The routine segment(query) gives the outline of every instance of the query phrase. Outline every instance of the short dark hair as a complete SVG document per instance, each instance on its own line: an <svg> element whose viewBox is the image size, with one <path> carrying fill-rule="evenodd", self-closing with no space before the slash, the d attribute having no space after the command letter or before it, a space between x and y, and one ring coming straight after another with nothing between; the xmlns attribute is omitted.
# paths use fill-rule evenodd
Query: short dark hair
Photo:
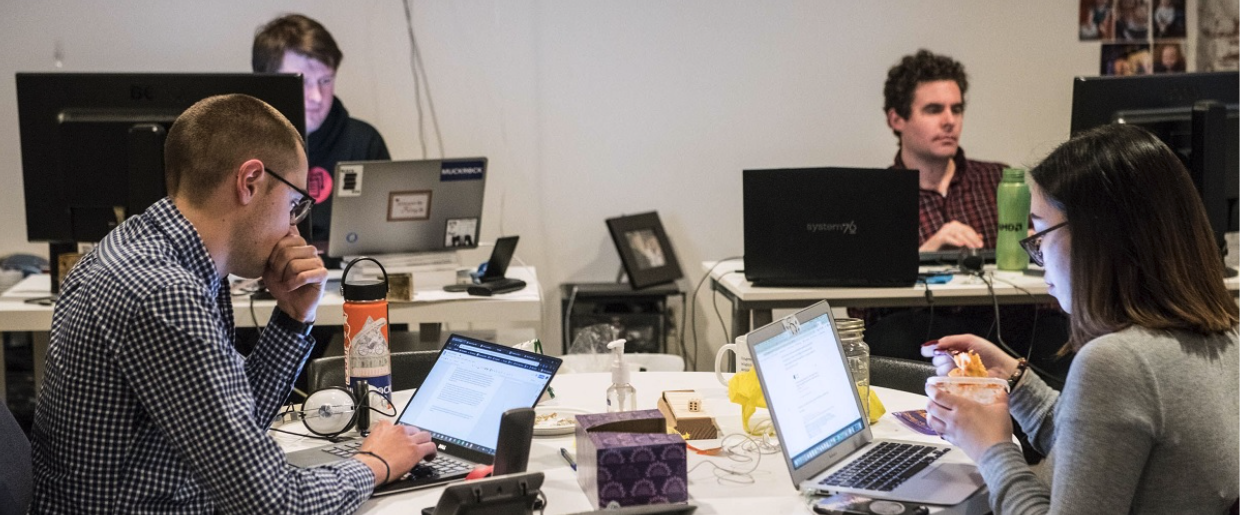
<svg viewBox="0 0 1240 515"><path fill-rule="evenodd" d="M274 73L278 71L286 52L291 51L322 62L336 71L344 57L330 33L317 21L300 14L289 14L270 21L256 33L252 49L252 68L254 72L265 73Z"/></svg>
<svg viewBox="0 0 1240 515"><path fill-rule="evenodd" d="M1057 148L1029 173L1044 199L1065 214L1070 233L1071 333L1065 350L1077 350L1093 339L1134 325L1153 330L1183 330L1206 335L1233 331L1240 320L1240 309L1224 287L1224 266L1202 203L1183 164L1170 148L1146 130L1131 125L1109 124L1081 133Z"/></svg>
<svg viewBox="0 0 1240 515"><path fill-rule="evenodd" d="M259 99L244 94L231 94L209 97L194 104L180 115L169 130L165 142L165 177L168 195L186 199L191 205L203 206L215 190L242 163L250 159L259 159L272 168L284 170L297 166L297 153L304 153L300 135L291 123L278 111Z"/></svg>
<svg viewBox="0 0 1240 515"><path fill-rule="evenodd" d="M904 56L899 63L889 69L884 88L884 113L893 109L901 118L908 119L910 115L915 92L918 86L923 83L945 80L955 81L960 89L962 99L968 88L968 79L963 65L950 57L935 54L925 49L921 49L915 54ZM899 137L899 131L892 131Z"/></svg>

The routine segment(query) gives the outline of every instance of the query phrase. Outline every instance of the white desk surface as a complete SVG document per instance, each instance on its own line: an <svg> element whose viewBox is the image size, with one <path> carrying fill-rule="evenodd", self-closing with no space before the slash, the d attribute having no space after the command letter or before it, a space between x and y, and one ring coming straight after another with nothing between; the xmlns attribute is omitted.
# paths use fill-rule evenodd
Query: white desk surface
<svg viewBox="0 0 1240 515"><path fill-rule="evenodd" d="M477 297L462 293L442 293L442 287L454 278L454 271L418 273L414 277L415 297L413 302L389 302L389 312L392 323L414 324L434 322L439 323L522 323L537 324L541 322L540 287L534 267L509 267L508 276L526 281L527 285L523 290L491 297ZM50 280L48 275L34 275L25 279L0 296L0 331L47 331L51 328L52 307L26 303L27 299L47 297L50 291ZM266 324L276 303L272 300L253 301L255 316L250 316L248 296L233 296L235 321L238 327L251 327ZM329 288L319 305L316 325L343 325L343 301L338 289Z"/></svg>
<svg viewBox="0 0 1240 515"><path fill-rule="evenodd" d="M716 477L712 465L698 465L706 460L727 469L748 469L752 464L732 461L725 457L711 457L690 453L688 458L690 502L699 506L697 513L720 514L811 513L803 498L793 486L782 455L777 450L770 454L764 454L750 480L730 481ZM705 409L715 417L724 434L741 433L740 407L728 401L726 388L717 381L713 372L637 372L630 378L638 393L637 409L653 409L662 390L694 389L702 396ZM548 498L547 514L575 513L592 509L576 478L576 474L560 456L559 449L566 448L576 456L574 435L536 437L533 441L528 469L546 474L542 489ZM558 374L551 384L558 396L542 406L576 408L600 412L605 410L605 391L610 382L609 373ZM894 419L890 412L925 408L925 396L875 387L888 412L873 427L875 437L942 443L940 439L915 432ZM369 499L358 512L362 514L399 514L418 513L423 507L436 505L443 487ZM989 509L984 492L959 505L937 513L986 513ZM322 445L320 441L272 432L273 436L286 451ZM396 403L404 407L412 391L396 392ZM287 423L282 429L304 431L298 423ZM768 417L765 409L759 409L752 421Z"/></svg>
<svg viewBox="0 0 1240 515"><path fill-rule="evenodd" d="M715 266L717 261L702 262L702 272L710 271L712 280L743 302L794 301L816 301L826 299L835 307L845 307L885 300L907 300L919 305L924 304L926 285L919 283L911 287L763 287L755 286L744 277L744 260L731 260ZM1041 302L1054 301L1047 292L1047 287L1041 275L1032 270L1028 273L993 270L993 266L987 266L987 272L992 273L994 294L1001 297L1021 296L1027 298L1034 296L1027 302ZM933 284L929 286L936 301L964 301L989 300L990 294L986 284L976 276L957 274L947 284ZM1240 287L1240 280L1230 279L1229 287L1234 290Z"/></svg>

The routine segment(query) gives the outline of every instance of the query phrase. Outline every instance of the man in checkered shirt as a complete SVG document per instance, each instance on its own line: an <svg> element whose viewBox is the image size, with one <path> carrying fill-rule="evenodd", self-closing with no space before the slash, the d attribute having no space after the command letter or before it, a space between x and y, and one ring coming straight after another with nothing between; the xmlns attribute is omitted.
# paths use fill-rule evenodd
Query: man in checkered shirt
<svg viewBox="0 0 1240 515"><path fill-rule="evenodd" d="M67 513L294 513L353 512L383 480L398 478L435 450L428 433L408 426L377 425L361 448L371 453L313 470L290 467L266 428L288 393L314 342L308 335L328 275L315 250L298 235L295 224L307 215L312 202L304 191L308 168L301 137L282 115L260 100L242 94L207 98L184 111L166 135L165 162L169 196L115 229L68 275L54 313L45 382L36 411L32 436L35 487L32 511ZM227 275L263 278L278 306L248 360L234 351L234 324Z"/></svg>

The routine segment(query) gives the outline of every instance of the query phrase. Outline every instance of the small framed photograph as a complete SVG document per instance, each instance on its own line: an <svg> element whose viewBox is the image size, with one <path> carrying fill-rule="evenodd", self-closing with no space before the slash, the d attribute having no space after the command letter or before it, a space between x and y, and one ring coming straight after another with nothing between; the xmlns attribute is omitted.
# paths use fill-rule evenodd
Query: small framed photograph
<svg viewBox="0 0 1240 515"><path fill-rule="evenodd" d="M656 211L634 215L618 217L606 220L611 235L631 284L634 289L638 289L671 282L684 277L673 250Z"/></svg>
<svg viewBox="0 0 1240 515"><path fill-rule="evenodd" d="M456 218L446 220L445 237L444 246L449 248L466 247L477 247L478 218Z"/></svg>
<svg viewBox="0 0 1240 515"><path fill-rule="evenodd" d="M426 220L430 219L432 194L432 190L421 190L417 191L395 191L389 193L389 200L387 221L411 221Z"/></svg>

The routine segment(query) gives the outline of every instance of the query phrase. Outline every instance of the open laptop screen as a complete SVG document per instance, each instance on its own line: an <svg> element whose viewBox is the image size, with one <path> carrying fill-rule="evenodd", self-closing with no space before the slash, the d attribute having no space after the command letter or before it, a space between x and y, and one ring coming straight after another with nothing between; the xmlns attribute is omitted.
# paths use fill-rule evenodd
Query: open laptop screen
<svg viewBox="0 0 1240 515"><path fill-rule="evenodd" d="M519 407L533 407L561 363L558 358L543 356L452 334L431 371L400 417L399 422L418 427L431 433L434 439L475 451L493 455L496 447L501 416L507 410Z"/></svg>
<svg viewBox="0 0 1240 515"><path fill-rule="evenodd" d="M776 414L777 431L794 468L798 469L850 437L863 431L864 424L855 389L828 313L824 313L801 324L798 332L786 330L767 340L753 345L753 356L762 377L764 392L771 411Z"/></svg>

